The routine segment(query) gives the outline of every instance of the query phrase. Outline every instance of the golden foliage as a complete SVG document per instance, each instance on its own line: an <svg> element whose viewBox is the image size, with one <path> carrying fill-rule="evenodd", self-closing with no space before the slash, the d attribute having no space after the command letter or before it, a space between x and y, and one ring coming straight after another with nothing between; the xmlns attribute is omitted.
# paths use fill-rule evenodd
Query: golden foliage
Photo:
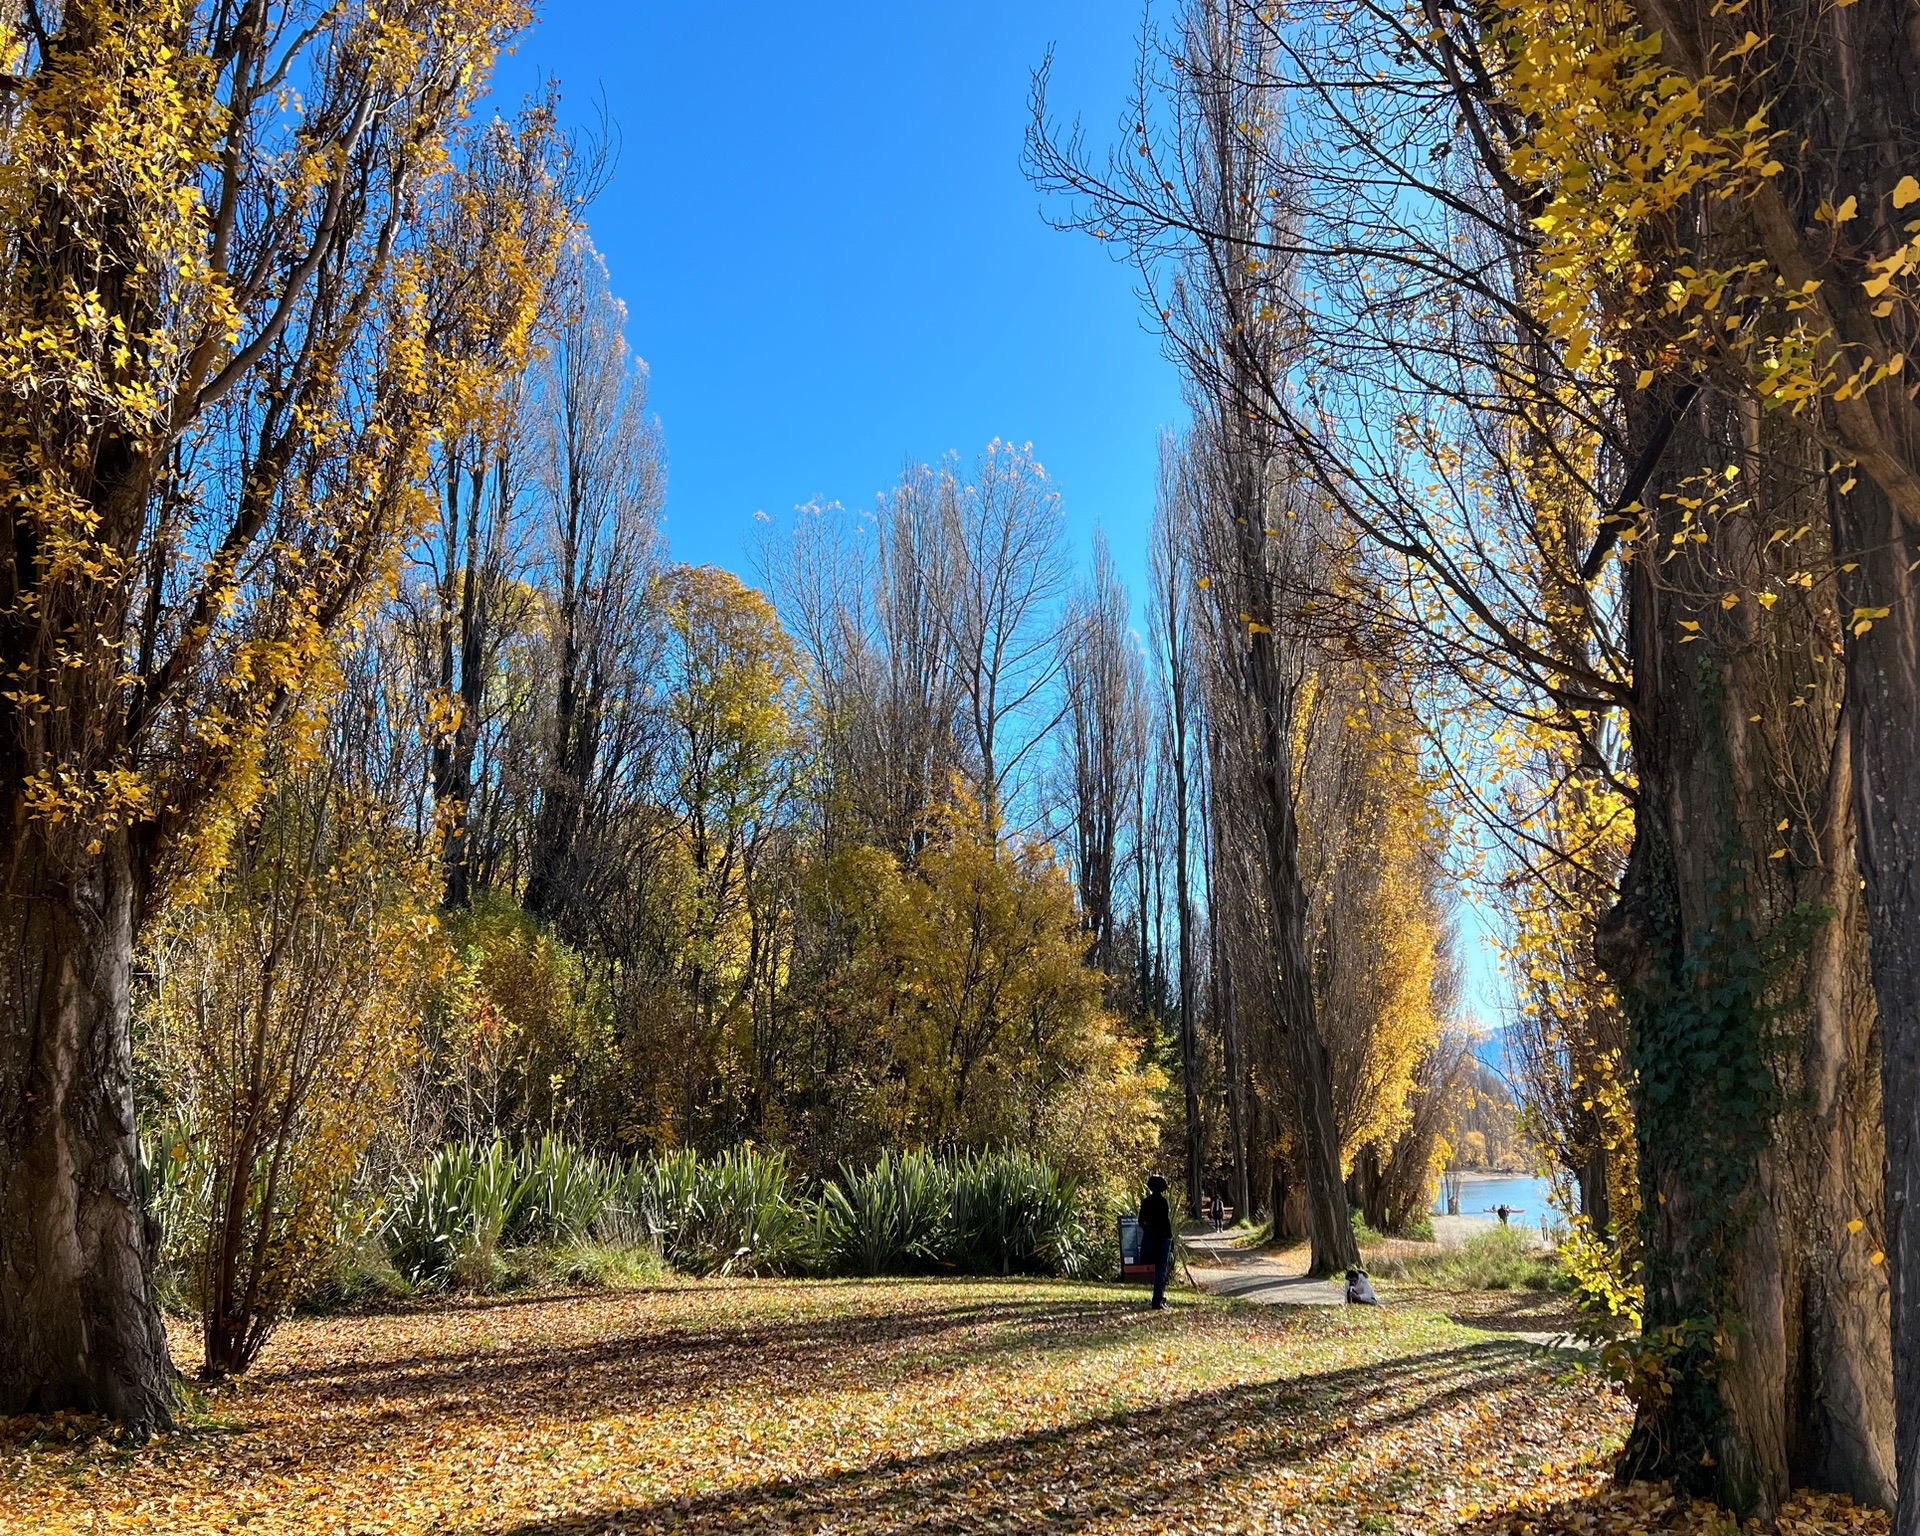
<svg viewBox="0 0 1920 1536"><path fill-rule="evenodd" d="M386 1126L415 1047L419 1014L441 971L442 951L433 914L433 870L389 823L383 802L319 764L290 772L239 841L228 873L198 902L178 909L151 941L156 988L140 1042L167 1128L159 1148L179 1189L167 1237L186 1263L202 1316L205 1369L219 1375L244 1368L280 1320L318 1278L340 1237L344 1196L369 1146Z"/></svg>
<svg viewBox="0 0 1920 1536"><path fill-rule="evenodd" d="M1069 878L1045 843L1003 841L980 803L957 782L926 828L926 842L910 871L891 853L862 846L841 851L828 877L848 912L852 953L832 984L833 996L865 1022L878 1057L880 1116L890 1140L903 1145L1022 1147L1093 1187L1130 1175L1158 1138L1162 1071L1147 1063L1104 1006L1105 978L1086 963L1085 935Z"/></svg>
<svg viewBox="0 0 1920 1536"><path fill-rule="evenodd" d="M1879 429L1849 404L1877 390L1900 391L1906 358L1883 322L1896 313L1909 322L1920 302L1920 222L1902 219L1920 184L1907 175L1882 199L1865 185L1813 210L1815 230L1799 230L1777 179L1800 149L1774 120L1782 97L1793 88L1791 42L1765 33L1766 17L1743 6L1714 6L1690 40L1644 31L1638 9L1624 0L1500 0L1491 34L1502 53L1503 100L1528 126L1508 165L1536 200L1538 311L1546 332L1564 347L1567 369L1604 380L1633 365L1642 391L1661 377L1698 378L1717 370L1769 407L1783 409L1806 430L1860 456L1879 474L1890 470ZM1897 501L1910 500L1911 475L1893 472L1888 490ZM1716 244L1710 252L1695 248L1693 211Z"/></svg>
<svg viewBox="0 0 1920 1536"><path fill-rule="evenodd" d="M276 7L239 24L222 7L90 0L67 6L7 119L0 168L0 234L9 252L0 298L0 508L11 563L0 591L8 632L0 687L21 745L11 775L20 812L64 861L85 861L136 827L140 879L169 856L185 890L218 864L261 793L266 741L304 685L326 670L334 637L385 579L424 506L419 484L432 438L523 359L541 278L565 215L542 187L471 234L464 257L435 236L434 197L456 155L455 134L499 47L528 17L518 0L413 0L377 11L341 7L289 32L281 78L263 83L262 28L278 27Z"/></svg>

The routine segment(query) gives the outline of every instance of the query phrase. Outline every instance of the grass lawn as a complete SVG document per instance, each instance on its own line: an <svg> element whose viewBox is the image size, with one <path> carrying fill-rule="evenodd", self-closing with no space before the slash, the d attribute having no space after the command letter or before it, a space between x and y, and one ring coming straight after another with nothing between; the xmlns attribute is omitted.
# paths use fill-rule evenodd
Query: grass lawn
<svg viewBox="0 0 1920 1536"><path fill-rule="evenodd" d="M1522 1530L1512 1511L1593 1497L1629 1419L1621 1403L1564 1359L1442 1314L1443 1296L1375 1309L1235 1307L1187 1294L1165 1315L1142 1311L1140 1292L1065 1283L918 1281L815 1283L719 1280L629 1291L440 1301L375 1314L300 1318L286 1325L242 1384L201 1395L179 1431L138 1450L120 1449L77 1420L0 1421L0 1529L16 1530L580 1533L621 1532L1271 1531L1393 1532Z"/></svg>

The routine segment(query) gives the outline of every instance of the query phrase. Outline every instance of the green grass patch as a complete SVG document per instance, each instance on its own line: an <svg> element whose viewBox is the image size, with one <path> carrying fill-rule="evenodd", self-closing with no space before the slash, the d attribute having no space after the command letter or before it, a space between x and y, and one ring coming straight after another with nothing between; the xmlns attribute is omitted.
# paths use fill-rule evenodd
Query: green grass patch
<svg viewBox="0 0 1920 1536"><path fill-rule="evenodd" d="M1556 1252L1540 1248L1526 1231L1511 1227L1497 1227L1471 1237L1459 1247L1444 1247L1429 1255L1418 1255L1398 1261L1406 1278L1446 1288L1481 1290L1518 1290L1565 1292L1572 1290L1572 1282Z"/></svg>

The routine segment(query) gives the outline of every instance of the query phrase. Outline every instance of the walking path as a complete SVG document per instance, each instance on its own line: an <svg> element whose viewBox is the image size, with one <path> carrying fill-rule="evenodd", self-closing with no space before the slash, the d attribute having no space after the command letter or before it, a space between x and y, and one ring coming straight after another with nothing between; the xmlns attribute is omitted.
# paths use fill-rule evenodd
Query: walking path
<svg viewBox="0 0 1920 1536"><path fill-rule="evenodd" d="M1344 1277L1320 1281L1307 1277L1308 1249L1304 1244L1277 1251L1236 1247L1231 1234L1191 1228L1181 1236L1188 1254L1187 1271L1196 1287L1215 1294L1265 1305L1298 1306L1344 1306ZM1450 1316L1463 1325L1553 1349L1580 1348L1571 1335L1572 1317L1566 1298L1522 1291L1505 1292L1460 1292L1461 1308ZM1425 1249L1429 1245L1405 1243L1394 1246Z"/></svg>
<svg viewBox="0 0 1920 1536"><path fill-rule="evenodd" d="M1213 1293L1263 1304L1327 1306L1344 1305L1344 1279L1320 1280L1307 1277L1308 1252L1304 1245L1277 1252L1236 1248L1231 1233L1189 1232L1182 1236L1190 1255L1187 1267L1196 1286Z"/></svg>

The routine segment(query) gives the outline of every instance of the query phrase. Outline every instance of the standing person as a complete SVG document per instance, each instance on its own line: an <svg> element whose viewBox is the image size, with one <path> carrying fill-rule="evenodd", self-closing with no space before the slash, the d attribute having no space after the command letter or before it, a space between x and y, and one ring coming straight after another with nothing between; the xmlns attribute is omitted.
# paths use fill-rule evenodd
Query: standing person
<svg viewBox="0 0 1920 1536"><path fill-rule="evenodd" d="M1168 1181L1157 1173L1147 1180L1148 1192L1141 1203L1139 1218L1143 1258L1150 1258L1154 1265L1153 1309L1162 1309L1170 1265L1173 1235L1170 1206L1166 1196Z"/></svg>
<svg viewBox="0 0 1920 1536"><path fill-rule="evenodd" d="M1210 1211L1214 1232L1219 1233L1223 1228L1225 1216L1225 1208L1223 1198L1217 1190L1212 1198Z"/></svg>

